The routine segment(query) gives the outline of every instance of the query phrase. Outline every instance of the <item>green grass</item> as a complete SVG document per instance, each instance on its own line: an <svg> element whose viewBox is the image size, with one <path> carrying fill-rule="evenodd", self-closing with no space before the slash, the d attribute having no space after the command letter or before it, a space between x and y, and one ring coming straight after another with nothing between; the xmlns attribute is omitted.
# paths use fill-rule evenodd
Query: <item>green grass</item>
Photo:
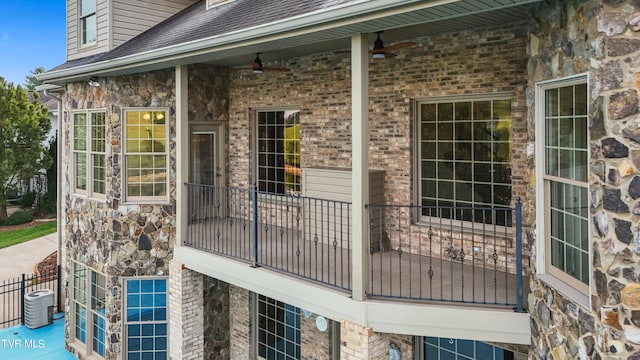
<svg viewBox="0 0 640 360"><path fill-rule="evenodd" d="M16 230L5 232L0 232L0 249L21 243L56 232L57 228L57 222L53 221L39 225L33 227Z"/></svg>

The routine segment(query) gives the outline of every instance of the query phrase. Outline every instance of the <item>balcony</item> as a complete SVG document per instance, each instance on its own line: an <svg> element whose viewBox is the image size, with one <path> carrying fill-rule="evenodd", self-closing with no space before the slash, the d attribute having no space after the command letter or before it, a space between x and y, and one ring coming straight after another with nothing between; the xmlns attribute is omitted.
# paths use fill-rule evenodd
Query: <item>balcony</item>
<svg viewBox="0 0 640 360"><path fill-rule="evenodd" d="M370 204L366 206L369 224L368 281L366 288L367 298L406 300L426 302L469 304L523 310L522 242L521 209L518 201L515 208L441 208L404 205ZM189 202L187 238L182 245L208 253L241 261L252 267L259 267L334 289L348 296L352 288L353 245L351 241L351 203L300 196L265 193L252 189L186 184Z"/></svg>

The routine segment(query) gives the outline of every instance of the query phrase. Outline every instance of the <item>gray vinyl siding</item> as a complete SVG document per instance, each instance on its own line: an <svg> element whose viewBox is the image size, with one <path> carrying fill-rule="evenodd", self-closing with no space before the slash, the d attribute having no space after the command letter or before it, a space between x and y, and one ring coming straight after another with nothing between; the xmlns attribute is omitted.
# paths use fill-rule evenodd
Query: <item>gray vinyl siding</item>
<svg viewBox="0 0 640 360"><path fill-rule="evenodd" d="M80 27L80 21L78 12L80 0L69 0L67 3L67 60L71 60L109 51L109 0L97 0L96 5L96 42L93 44L82 46L81 42Z"/></svg>
<svg viewBox="0 0 640 360"><path fill-rule="evenodd" d="M142 0L135 1L127 0L113 0L113 46L114 48L120 45L164 20L175 14L194 2L196 0L166 0L162 1Z"/></svg>
<svg viewBox="0 0 640 360"><path fill-rule="evenodd" d="M78 24L77 1L67 1L67 20L66 18L67 26L67 58L68 60L72 58L71 56L76 53L79 42L78 35Z"/></svg>
<svg viewBox="0 0 640 360"><path fill-rule="evenodd" d="M302 168L302 188L303 196L314 198L345 202L350 204L352 192L351 170L342 168ZM352 208L347 212L342 212L339 207L335 207L331 204L324 204L318 207L309 205L309 209L304 209L305 233L305 239L313 239L313 232L324 231L328 234L334 234L338 239L347 239L351 232L349 228L352 224ZM384 203L384 170L369 170L369 199L367 203L379 204ZM379 233L379 228L376 224L378 219L374 215L371 238L378 239ZM321 229L316 229L317 224L322 224ZM331 238L331 235L324 238ZM335 226L341 227L339 230ZM373 248L378 249L377 245Z"/></svg>
<svg viewBox="0 0 640 360"><path fill-rule="evenodd" d="M67 60L71 60L109 51L161 22L192 4L195 0L97 0L96 6L97 18L97 36L95 45L81 46L80 35L79 16L78 12L80 0L67 0Z"/></svg>

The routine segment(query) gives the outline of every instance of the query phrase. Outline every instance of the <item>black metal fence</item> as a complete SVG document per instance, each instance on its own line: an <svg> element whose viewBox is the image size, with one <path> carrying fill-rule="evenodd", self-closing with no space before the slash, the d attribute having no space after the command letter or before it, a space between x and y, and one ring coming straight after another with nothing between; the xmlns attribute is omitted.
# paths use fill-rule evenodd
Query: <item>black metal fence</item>
<svg viewBox="0 0 640 360"><path fill-rule="evenodd" d="M372 225L369 266L370 276L369 296L380 297L512 306L519 312L523 311L522 224L521 202L518 197L514 208L442 207L408 206L379 204L367 204Z"/></svg>
<svg viewBox="0 0 640 360"><path fill-rule="evenodd" d="M45 289L51 289L54 293L54 308L55 312L61 312L61 281L59 281L60 265L53 271L47 272L43 272L39 274L23 274L19 277L0 281L0 328L5 328L25 323L25 313L24 308L25 296L34 291Z"/></svg>
<svg viewBox="0 0 640 360"><path fill-rule="evenodd" d="M377 297L508 306L523 312L522 225L521 204L519 198L514 207L493 208L431 207L405 205L367 204L369 240L367 297ZM189 215L188 238L184 240L184 245L208 252L244 261L255 267L266 267L346 291L351 290L353 281L351 272L353 252L351 214L351 203L289 194L264 193L255 189L210 186L188 183Z"/></svg>
<svg viewBox="0 0 640 360"><path fill-rule="evenodd" d="M186 246L245 261L255 267L260 266L270 268L344 290L351 289L351 278L350 203L326 200L289 194L279 194L260 192L256 188L248 189L192 184L186 184L189 192L189 237L185 241Z"/></svg>

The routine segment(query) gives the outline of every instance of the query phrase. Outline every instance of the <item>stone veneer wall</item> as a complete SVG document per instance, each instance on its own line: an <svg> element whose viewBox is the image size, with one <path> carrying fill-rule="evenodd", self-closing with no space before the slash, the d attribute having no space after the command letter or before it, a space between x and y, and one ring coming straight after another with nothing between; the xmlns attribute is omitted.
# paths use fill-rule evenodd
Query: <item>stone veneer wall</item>
<svg viewBox="0 0 640 360"><path fill-rule="evenodd" d="M229 284L213 278L204 276L204 316L203 320L204 326L204 360L221 360L230 359L230 307Z"/></svg>
<svg viewBox="0 0 640 360"><path fill-rule="evenodd" d="M176 147L171 145L169 153L169 201L162 204L123 204L122 189L122 109L128 107L169 107L169 139L175 139L175 75L173 69L135 75L100 78L101 87L93 88L83 82L69 84L63 100L65 111L61 131L64 135L63 151L66 155L63 164L64 212L66 220L65 228L64 251L68 259L64 264L65 273L70 274L72 260L86 265L107 276L107 294L106 298L107 318L107 359L120 358L122 349L122 277L155 275L160 271L167 276L175 240ZM70 110L102 109L106 112L107 126L106 166L107 188L104 198L89 198L72 194L72 127ZM189 121L201 123L209 121L228 122L228 69L204 65L192 65L189 69ZM66 301L66 314L70 314L70 302ZM65 291L66 298L70 300L68 285ZM72 332L67 321L67 335ZM206 333L204 337L215 336L215 333ZM70 284L68 277L64 284Z"/></svg>
<svg viewBox="0 0 640 360"><path fill-rule="evenodd" d="M639 217L640 177L637 170L640 166L639 102L638 98L640 58L640 1L633 0L549 1L536 5L533 16L529 70L529 120L532 140L535 119L533 99L535 82L583 73L589 73L589 118L591 153L589 182L591 198L591 233L593 260L591 308L584 308L540 281L532 280L529 307L532 314L532 346L530 358L634 359L640 359L640 270L637 265L640 258L640 234ZM536 247L543 240L536 239Z"/></svg>
<svg viewBox="0 0 640 360"><path fill-rule="evenodd" d="M65 194L64 199L65 233L64 246L68 259L64 271L70 273L72 260L88 266L106 275L106 312L107 316L106 343L106 359L115 359L121 357L122 345L122 276L156 275L159 269L167 275L175 233L175 190L171 191L168 203L151 205L123 204L121 184L122 144L122 127L121 110L126 107L169 107L169 137L175 137L175 83L173 70L165 70L146 74L105 78L100 79L101 86L94 88L84 82L68 84L63 100L65 112L62 127L64 138L63 146L65 157L61 179ZM72 142L72 117L70 110L104 109L106 113L107 162L106 169L106 193L104 198L88 198L73 194ZM170 170L170 190L175 188L175 146L169 152ZM67 316L70 315L69 293L67 288ZM67 334L71 330L67 321Z"/></svg>

